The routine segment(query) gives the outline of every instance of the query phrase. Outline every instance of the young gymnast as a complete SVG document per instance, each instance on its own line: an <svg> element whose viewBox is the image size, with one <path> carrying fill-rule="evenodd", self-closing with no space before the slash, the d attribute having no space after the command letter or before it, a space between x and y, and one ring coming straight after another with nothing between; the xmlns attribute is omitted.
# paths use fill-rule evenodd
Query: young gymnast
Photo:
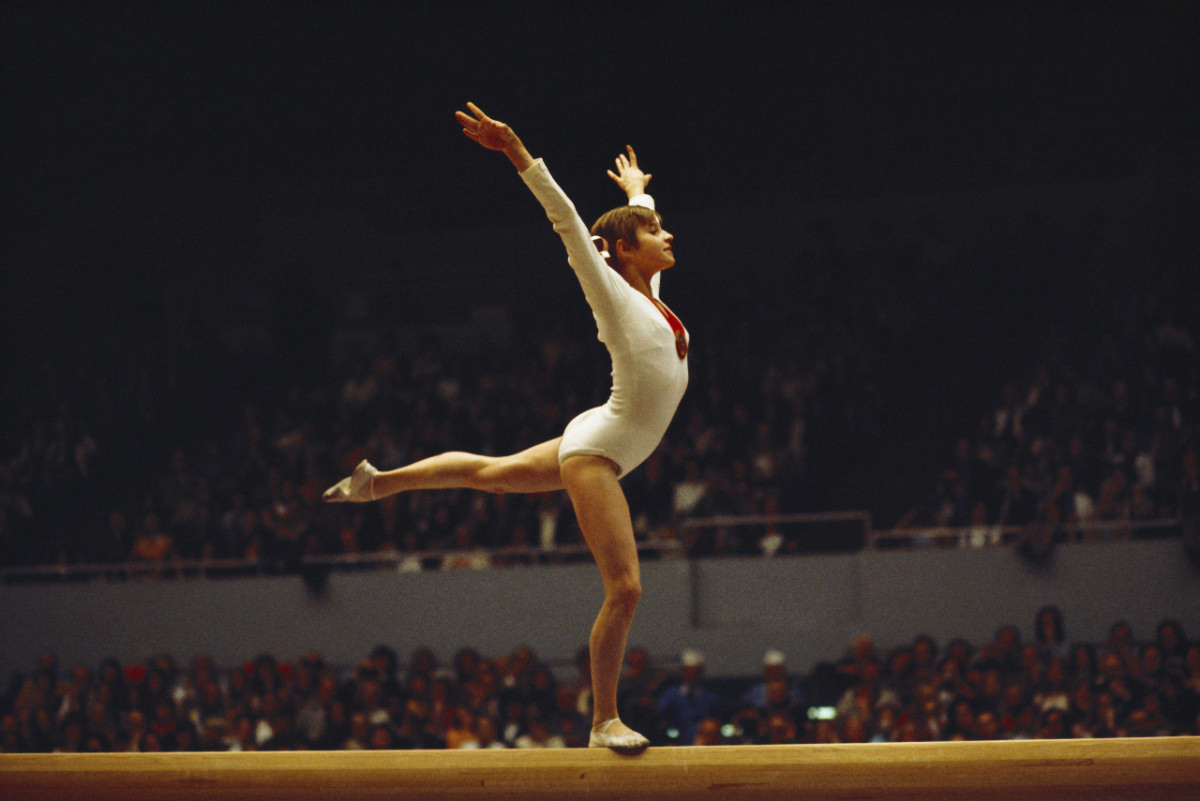
<svg viewBox="0 0 1200 801"><path fill-rule="evenodd" d="M552 178L542 160L533 158L510 126L489 117L470 102L469 112L455 112L464 134L487 149L504 152L543 207L565 247L612 362L612 388L606 404L581 413L568 424L562 436L509 456L497 457L449 451L395 470L379 471L365 460L323 495L326 502L370 501L401 492L425 489L469 488L496 493L533 493L566 489L583 535L601 572L605 597L589 638L595 716L589 745L624 751L642 751L650 742L618 718L617 689L629 631L641 593L640 570L630 511L618 480L645 460L660 443L686 388L688 334L676 316L658 300L659 273L675 264L672 241L644 188L652 176L641 171L632 147L616 159L617 171L607 173L627 194L630 205L613 209L601 217L588 233L574 206Z"/></svg>

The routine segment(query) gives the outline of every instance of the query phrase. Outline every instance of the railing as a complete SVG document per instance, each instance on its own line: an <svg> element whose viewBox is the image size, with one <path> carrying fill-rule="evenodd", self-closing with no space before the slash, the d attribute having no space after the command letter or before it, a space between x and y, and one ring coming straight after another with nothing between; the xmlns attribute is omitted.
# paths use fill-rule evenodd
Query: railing
<svg viewBox="0 0 1200 801"><path fill-rule="evenodd" d="M953 528L932 526L898 528L872 532L871 539L873 548L947 547L980 548L1032 543L1042 546L1059 543L1099 542L1125 539L1176 538L1181 535L1181 521L1175 517L1149 520L1123 520L1049 524L1035 523L1021 526L983 525Z"/></svg>
<svg viewBox="0 0 1200 801"><path fill-rule="evenodd" d="M138 561L10 567L0 569L0 584L102 580L115 581L146 579L203 579L300 574L316 578L334 572L379 571L412 572L527 565L566 564L591 560L590 552L586 544L556 546L548 548L526 546L471 550L388 551L309 556L294 561L235 559L170 559L154 562ZM646 559L683 555L681 546L675 540L639 543L639 551Z"/></svg>
<svg viewBox="0 0 1200 801"><path fill-rule="evenodd" d="M719 533L733 532L738 539L739 530L751 529L762 533L755 539L762 540L770 534L778 534L776 542L764 541L758 547L759 553L785 553L854 552L870 545L872 537L872 522L870 513L865 511L845 511L840 512L763 515L723 516L686 519L680 523L680 537L689 552L712 553L711 542L705 542L706 535L711 539Z"/></svg>
<svg viewBox="0 0 1200 801"><path fill-rule="evenodd" d="M929 526L873 530L869 513L862 511L803 514L734 516L685 519L679 523L677 537L638 541L638 552L645 560L712 555L711 543L719 533L742 532L752 538L757 555L774 555L857 552L865 549L984 548L1031 544L1040 549L1058 543L1100 542L1127 539L1180 538L1182 521L1172 518L1137 521L1100 521L1053 525L1038 523L1025 526L986 525L956 528ZM590 552L585 544L538 547L523 546L470 550L389 551L310 556L295 560L204 559L171 559L158 562L129 561L117 563L71 564L0 568L0 584L52 582L117 581L148 579L207 579L298 574L317 581L334 572L379 571L412 572L534 565L554 565L591 561ZM762 541L769 534L777 535L777 550Z"/></svg>

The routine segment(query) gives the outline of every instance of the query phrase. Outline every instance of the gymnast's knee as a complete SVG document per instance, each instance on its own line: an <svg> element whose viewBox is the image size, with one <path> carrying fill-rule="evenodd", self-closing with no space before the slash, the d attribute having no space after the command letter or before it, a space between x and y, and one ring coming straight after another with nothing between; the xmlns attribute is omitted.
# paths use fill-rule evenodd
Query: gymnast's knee
<svg viewBox="0 0 1200 801"><path fill-rule="evenodd" d="M642 594L642 587L639 579L632 575L611 581L606 588L606 600L615 606L625 614L632 618L636 610Z"/></svg>

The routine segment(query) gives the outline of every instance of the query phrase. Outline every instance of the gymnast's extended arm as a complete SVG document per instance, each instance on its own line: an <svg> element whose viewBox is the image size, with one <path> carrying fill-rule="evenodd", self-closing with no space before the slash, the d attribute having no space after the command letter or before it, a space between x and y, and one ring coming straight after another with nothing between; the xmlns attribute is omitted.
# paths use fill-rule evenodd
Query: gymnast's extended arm
<svg viewBox="0 0 1200 801"><path fill-rule="evenodd" d="M456 118L463 127L463 134L488 149L500 151L506 155L520 173L533 165L535 161L511 127L504 123L491 119L475 104L468 102L467 105L471 113L456 111Z"/></svg>
<svg viewBox="0 0 1200 801"><path fill-rule="evenodd" d="M628 303L628 286L616 272L610 269L593 246L590 233L580 218L573 204L551 177L542 160L533 158L510 126L489 117L475 104L467 103L470 113L458 111L456 117L466 136L486 148L502 152L507 156L540 203L566 247L569 263L580 282L589 305L599 318L615 321L621 318Z"/></svg>

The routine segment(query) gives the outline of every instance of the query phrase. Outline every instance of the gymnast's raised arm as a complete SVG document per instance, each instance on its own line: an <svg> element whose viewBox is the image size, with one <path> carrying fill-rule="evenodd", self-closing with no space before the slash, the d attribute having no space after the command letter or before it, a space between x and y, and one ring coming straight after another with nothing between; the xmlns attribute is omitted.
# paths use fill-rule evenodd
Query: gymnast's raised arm
<svg viewBox="0 0 1200 801"><path fill-rule="evenodd" d="M615 160L616 172L608 169L607 174L626 194L629 205L647 208L652 210L656 209L654 200L645 190L653 175L643 171L639 166L636 154L631 145L627 145L625 154L618 155ZM661 272L654 274L649 281L649 287L652 298L658 299L660 295Z"/></svg>
<svg viewBox="0 0 1200 801"><path fill-rule="evenodd" d="M456 118L463 127L463 134L488 149L503 152L518 170L522 172L533 165L535 161L511 127L489 117L475 104L468 101L467 105L470 112L456 111Z"/></svg>

